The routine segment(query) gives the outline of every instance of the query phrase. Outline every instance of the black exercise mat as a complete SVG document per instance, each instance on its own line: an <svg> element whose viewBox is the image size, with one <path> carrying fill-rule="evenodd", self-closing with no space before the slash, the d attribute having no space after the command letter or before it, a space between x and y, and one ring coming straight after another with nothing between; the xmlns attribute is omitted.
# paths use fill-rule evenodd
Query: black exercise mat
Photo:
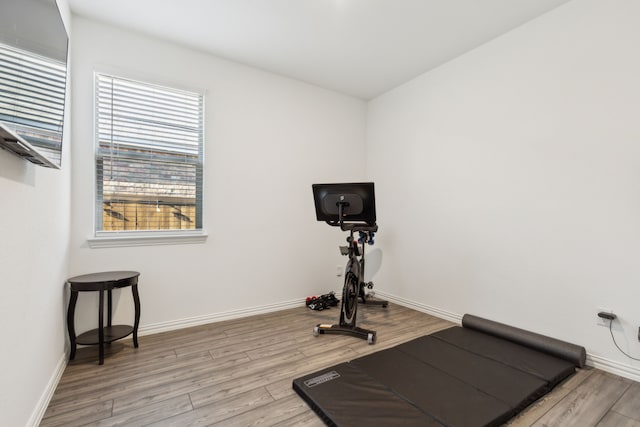
<svg viewBox="0 0 640 427"><path fill-rule="evenodd" d="M425 336L396 347L401 351L414 359L441 371L469 386L474 390L481 390L486 394L509 406L509 408L518 410L527 406L539 397L545 394L548 389L548 382L513 367L467 351L461 351L460 348L430 336Z"/></svg>
<svg viewBox="0 0 640 427"><path fill-rule="evenodd" d="M423 412L447 426L498 426L512 417L513 407L451 375L409 355L402 351L401 346L385 350L354 360L349 363L392 389L397 396L413 404Z"/></svg>
<svg viewBox="0 0 640 427"><path fill-rule="evenodd" d="M351 363L343 363L294 380L293 387L327 424L331 426L369 427L373 426L404 427L422 426L427 427L439 427L443 425L410 403L395 394L393 390L371 377Z"/></svg>
<svg viewBox="0 0 640 427"><path fill-rule="evenodd" d="M575 371L575 364L539 351L533 351L529 348L500 338L470 329L459 327L453 327L435 333L430 336L444 341L467 351L496 361L528 373L547 382L551 388Z"/></svg>
<svg viewBox="0 0 640 427"><path fill-rule="evenodd" d="M406 343L313 373L294 380L293 387L328 425L347 426L435 426L439 425L467 427L500 426L576 370L573 364L525 346L491 336L475 330L454 327L428 336L424 336Z"/></svg>

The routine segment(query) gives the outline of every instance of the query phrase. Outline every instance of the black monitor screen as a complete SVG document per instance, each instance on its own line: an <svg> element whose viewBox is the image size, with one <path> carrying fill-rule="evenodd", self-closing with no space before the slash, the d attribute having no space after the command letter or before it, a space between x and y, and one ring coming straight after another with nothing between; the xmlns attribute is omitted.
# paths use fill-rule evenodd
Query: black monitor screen
<svg viewBox="0 0 640 427"><path fill-rule="evenodd" d="M376 222L374 182L368 182L366 183L312 184L316 213L317 221L338 222L339 218L338 210L340 201L347 202L343 206L343 222L365 222L372 225Z"/></svg>

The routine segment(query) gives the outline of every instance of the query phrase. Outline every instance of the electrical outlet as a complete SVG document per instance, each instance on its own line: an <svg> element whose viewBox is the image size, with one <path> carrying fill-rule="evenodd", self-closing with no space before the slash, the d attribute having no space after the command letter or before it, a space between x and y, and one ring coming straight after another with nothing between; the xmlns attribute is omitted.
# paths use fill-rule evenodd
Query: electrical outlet
<svg viewBox="0 0 640 427"><path fill-rule="evenodd" d="M602 326L609 327L611 321L607 319L599 317L597 313L603 312L607 313L614 314L612 309L608 308L597 307L596 311L597 325Z"/></svg>
<svg viewBox="0 0 640 427"><path fill-rule="evenodd" d="M336 276L341 277L343 272L343 267L339 265L336 268Z"/></svg>

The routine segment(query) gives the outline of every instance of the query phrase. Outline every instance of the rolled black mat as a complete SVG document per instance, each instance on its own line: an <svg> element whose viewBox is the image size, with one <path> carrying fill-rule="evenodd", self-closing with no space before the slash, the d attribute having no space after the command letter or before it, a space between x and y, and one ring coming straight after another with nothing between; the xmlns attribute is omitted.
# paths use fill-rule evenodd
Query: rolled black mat
<svg viewBox="0 0 640 427"><path fill-rule="evenodd" d="M462 319L462 323L463 327L476 330L488 334L523 345L568 361L581 368L585 366L586 358L586 351L584 347L539 334L528 331L490 320L468 314L465 314Z"/></svg>

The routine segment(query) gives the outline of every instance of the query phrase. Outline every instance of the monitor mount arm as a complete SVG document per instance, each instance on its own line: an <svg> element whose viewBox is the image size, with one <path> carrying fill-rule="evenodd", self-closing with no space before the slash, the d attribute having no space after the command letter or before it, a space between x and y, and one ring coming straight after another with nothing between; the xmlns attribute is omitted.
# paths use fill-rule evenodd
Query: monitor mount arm
<svg viewBox="0 0 640 427"><path fill-rule="evenodd" d="M350 206L349 202L343 200L339 200L336 204L338 208L338 221L325 221L328 225L333 226L339 226L342 231L349 231L353 234L354 231L363 231L376 232L378 229L377 223L372 225L360 223L344 223L343 216L344 208Z"/></svg>

